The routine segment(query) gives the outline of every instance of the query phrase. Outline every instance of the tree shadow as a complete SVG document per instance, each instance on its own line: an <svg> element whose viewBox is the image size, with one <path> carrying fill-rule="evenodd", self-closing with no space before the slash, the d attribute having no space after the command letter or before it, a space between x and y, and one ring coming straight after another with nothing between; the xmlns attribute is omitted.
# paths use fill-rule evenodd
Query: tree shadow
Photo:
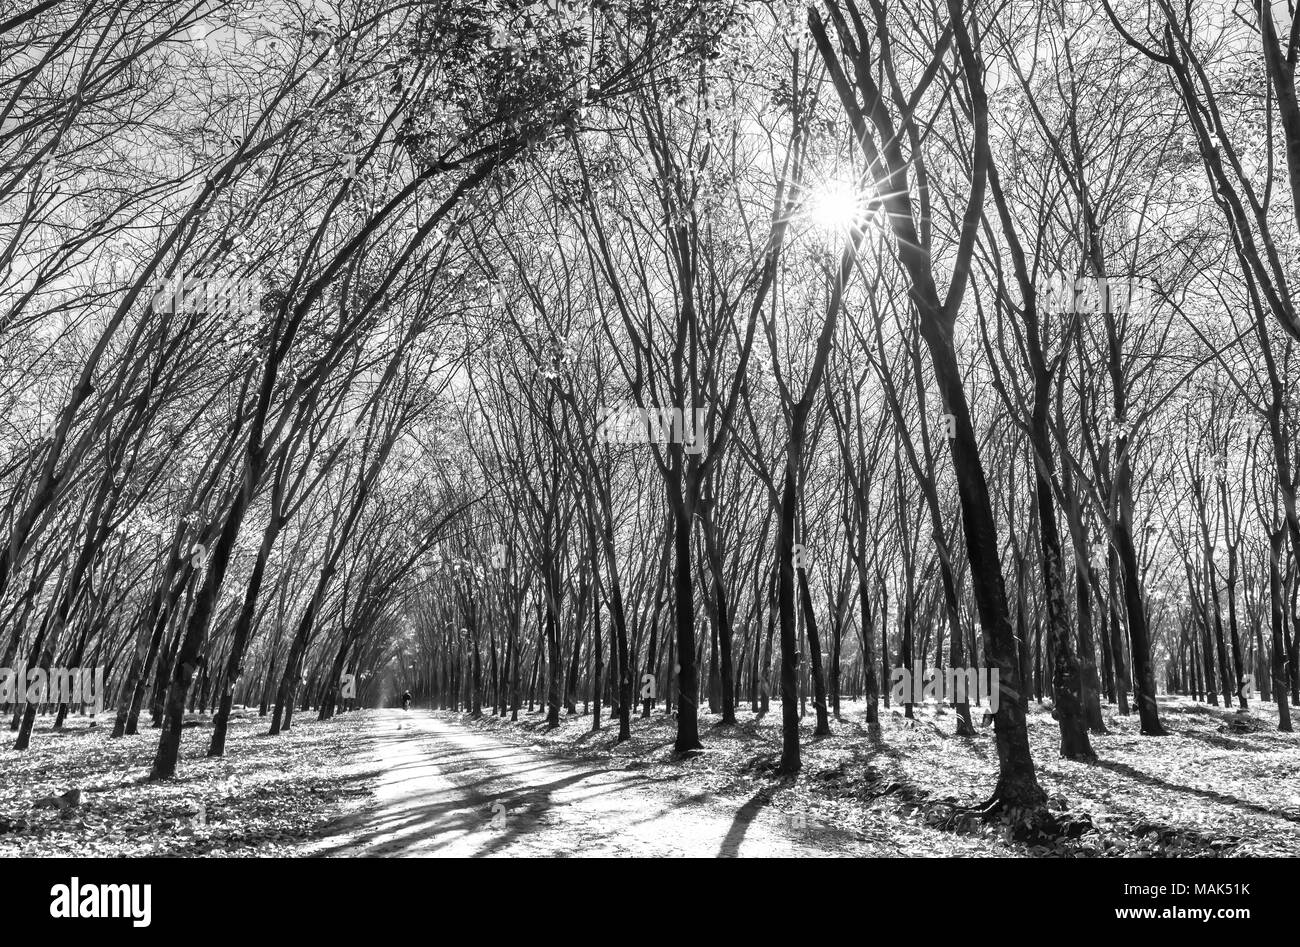
<svg viewBox="0 0 1300 947"><path fill-rule="evenodd" d="M1300 824L1300 813L1288 813L1282 810L1266 806L1213 790L1203 789L1170 782L1137 769L1128 764L1105 760L1099 760L1095 765L1116 772L1133 780L1157 789L1184 793L1207 799L1228 807L1245 810L1295 823Z"/></svg>
<svg viewBox="0 0 1300 947"><path fill-rule="evenodd" d="M719 848L718 857L738 857L740 847L751 825L770 800L770 794L765 790L760 790L736 810L730 826Z"/></svg>
<svg viewBox="0 0 1300 947"><path fill-rule="evenodd" d="M345 855L352 857L395 856L419 847L421 854L431 854L460 837L459 833L485 831L492 833L472 855L479 857L492 854L538 827L556 792L612 770L586 770L566 775L544 784L486 794L466 784L455 785L456 797L402 808L395 814L390 807L369 810L344 817L329 827L325 833L342 835L336 844L317 850L314 854L321 857Z"/></svg>

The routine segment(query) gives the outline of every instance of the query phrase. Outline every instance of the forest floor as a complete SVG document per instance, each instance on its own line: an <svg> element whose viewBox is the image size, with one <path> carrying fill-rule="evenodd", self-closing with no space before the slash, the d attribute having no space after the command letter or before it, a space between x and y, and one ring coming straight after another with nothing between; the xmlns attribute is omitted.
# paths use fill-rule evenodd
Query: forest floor
<svg viewBox="0 0 1300 947"><path fill-rule="evenodd" d="M1062 856L1071 857L1191 857L1300 855L1300 735L1276 732L1276 707L1254 702L1247 724L1231 712L1176 697L1160 698L1160 709L1169 737L1141 737L1136 714L1124 717L1105 707L1108 734L1091 736L1098 763L1077 763L1059 758L1059 729L1047 706L1031 705L1030 732L1039 779L1055 810L1086 828L1079 837L1033 846L1014 841L1007 827L965 815L959 807L980 805L996 782L997 758L991 727L966 740L953 735L955 716L946 707L918 707L915 722L882 708L879 734L867 732L862 702L841 702L841 719L831 721L832 736L814 740L812 707L801 722L802 770L793 779L776 773L781 744L779 701L761 721L745 705L738 709L736 727L718 727L716 715L701 714L700 727L704 751L682 756L672 752L676 721L656 711L649 720L633 719L631 742L615 746L616 723L603 718L601 731L592 733L590 715L562 715L560 728L548 729L541 713L521 713L520 720L439 713L436 719L472 729L510 747L525 746L611 774L636 775L644 792L668 787L692 804L703 803L783 826L791 847L779 845L763 854L797 854L800 847L822 848L821 835L833 828L835 841L826 854ZM509 797L526 801L531 819L544 818L548 787L517 766L518 785Z"/></svg>
<svg viewBox="0 0 1300 947"><path fill-rule="evenodd" d="M271 856L298 854L303 843L344 813L367 802L378 774L355 750L373 724L364 713L349 713L320 724L313 713L298 713L291 729L273 737L266 734L271 718L258 716L256 708L236 710L231 719L224 758L205 757L212 732L211 715L187 714L176 778L164 782L147 781L160 733L143 725L138 734L111 741L104 726L90 727L86 718L70 716L63 731L52 730L52 718L39 718L28 751L11 750L13 733L0 731L7 738L0 750L0 858L58 856L242 855ZM62 808L37 805L41 799L59 796L80 789L79 804Z"/></svg>
<svg viewBox="0 0 1300 947"><path fill-rule="evenodd" d="M1168 738L1140 737L1136 718L1105 712L1110 734L1091 738L1099 763L1075 763L1058 758L1059 732L1048 708L1033 706L1029 727L1039 776L1054 808L1088 830L1050 845L1027 845L956 807L981 804L995 782L997 762L990 729L970 739L955 738L953 713L929 704L913 722L884 709L878 734L867 732L861 702L844 702L830 737L814 739L811 713L801 720L802 771L792 778L775 772L780 750L780 703L761 719L742 706L736 727L720 728L715 715L701 715L702 752L674 754L675 720L659 712L633 722L631 742L615 746L616 720L592 733L590 716L562 715L560 728L547 729L541 712L520 713L520 720L416 710L361 711L320 723L310 714L299 715L292 730L272 738L255 709L236 711L225 758L207 759L210 716L188 718L177 779L153 784L147 778L159 735L153 729L119 740L75 717L61 733L39 722L28 752L0 749L0 857L60 855L843 855L853 856L1042 855L1118 857L1300 855L1300 735L1276 733L1276 708L1253 703L1248 727L1229 711L1179 698L1160 698ZM37 803L79 789L79 804L60 808Z"/></svg>

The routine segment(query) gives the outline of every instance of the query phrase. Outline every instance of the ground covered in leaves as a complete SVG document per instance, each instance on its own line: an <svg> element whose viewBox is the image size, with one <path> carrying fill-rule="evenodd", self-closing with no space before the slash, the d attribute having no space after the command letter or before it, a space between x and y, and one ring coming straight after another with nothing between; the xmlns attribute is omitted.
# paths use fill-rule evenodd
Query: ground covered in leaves
<svg viewBox="0 0 1300 947"><path fill-rule="evenodd" d="M736 727L721 728L714 714L701 716L702 753L674 754L675 720L657 711L648 720L633 718L633 741L615 747L616 726L607 717L593 734L589 716L565 715L559 728L547 730L542 712L521 713L519 721L445 713L436 716L484 731L503 743L536 746L555 756L634 773L693 803L710 798L783 814L786 827L813 840L848 831L876 850L907 856L970 855L1100 857L1300 855L1300 735L1277 733L1274 707L1254 704L1248 717L1180 698L1161 698L1161 715L1172 735L1155 739L1139 735L1137 717L1105 713L1110 733L1091 737L1098 763L1074 763L1058 757L1059 731L1047 707L1033 706L1029 727L1040 779L1055 813L1076 830L1049 841L1016 839L1008 825L979 818L973 810L990 795L998 766L990 728L967 740L953 735L955 716L931 704L912 721L885 710L877 733L865 728L862 703L845 702L828 738L814 739L812 714L802 719L803 770L792 778L777 773L780 748L780 703L761 719L742 706ZM62 732L52 732L49 718L39 722L28 752L0 749L0 857L62 855L299 855L343 815L361 809L381 773L367 742L376 727L372 712L346 714L323 724L304 714L289 732L271 738L256 711L238 711L232 722L225 758L207 759L211 717L196 714L187 721L177 779L152 784L147 778L158 741L155 729L118 740L74 717Z"/></svg>
<svg viewBox="0 0 1300 947"><path fill-rule="evenodd" d="M1183 698L1160 698L1160 709L1169 737L1141 737L1136 714L1123 717L1106 707L1108 734L1091 736L1098 763L1076 763L1059 758L1059 728L1046 706L1031 706L1030 733L1039 779L1057 815L1073 829L1048 842L1018 840L1009 825L978 818L972 810L987 799L996 781L997 759L991 727L968 739L955 737L955 717L949 709L928 704L911 722L896 711L882 711L879 733L867 731L862 703L844 701L830 737L814 739L812 711L802 720L803 769L794 778L777 773L781 745L779 702L762 720L742 705L736 727L720 728L717 715L701 714L702 753L674 754L675 720L656 711L648 721L634 716L631 742L615 746L616 721L592 733L590 716L562 715L560 728L547 729L543 713L521 713L518 723L490 716L441 715L489 731L501 741L536 743L556 754L644 772L707 794L753 802L784 812L793 827L834 825L887 845L900 856L987 855L1089 857L1199 857L1300 855L1300 734L1278 733L1275 707L1253 703L1248 718Z"/></svg>
<svg viewBox="0 0 1300 947"><path fill-rule="evenodd" d="M224 758L205 757L212 732L210 715L188 715L176 779L159 782L147 781L158 740L158 731L143 727L137 735L111 740L105 727L88 727L85 719L72 717L62 732L52 731L52 717L39 720L27 752L12 751L10 738L0 753L0 858L19 856L259 855L268 856L295 854L303 842L316 837L335 818L367 801L374 763L353 752L370 722L365 712L344 714L322 724L311 714L299 715L290 731L269 737L269 718L259 717L256 710L237 709L231 721Z"/></svg>

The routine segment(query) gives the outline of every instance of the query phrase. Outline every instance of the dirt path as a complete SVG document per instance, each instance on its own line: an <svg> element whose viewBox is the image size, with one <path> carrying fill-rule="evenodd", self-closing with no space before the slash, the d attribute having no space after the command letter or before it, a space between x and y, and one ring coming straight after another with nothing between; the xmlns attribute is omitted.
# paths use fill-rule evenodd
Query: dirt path
<svg viewBox="0 0 1300 947"><path fill-rule="evenodd" d="M668 856L804 856L893 854L836 828L790 825L783 814L765 809L760 801L696 794L641 774L556 758L536 747L506 745L486 734L440 720L427 713L394 711L377 716L368 751L377 754L383 771L372 806L337 823L327 837L312 845L307 854L335 856Z"/></svg>

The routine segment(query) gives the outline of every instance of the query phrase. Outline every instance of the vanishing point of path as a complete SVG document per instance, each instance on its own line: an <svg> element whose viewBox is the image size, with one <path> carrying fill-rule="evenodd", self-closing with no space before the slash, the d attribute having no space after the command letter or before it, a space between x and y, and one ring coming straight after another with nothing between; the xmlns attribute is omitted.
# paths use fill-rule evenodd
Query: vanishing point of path
<svg viewBox="0 0 1300 947"><path fill-rule="evenodd" d="M372 804L340 820L306 853L339 856L701 856L806 856L891 854L853 835L833 828L791 826L782 813L766 809L760 803L692 792L640 772L605 768L601 764L561 759L538 747L506 744L487 734L440 719L426 712L394 710L377 715L365 752L377 755L381 773Z"/></svg>

